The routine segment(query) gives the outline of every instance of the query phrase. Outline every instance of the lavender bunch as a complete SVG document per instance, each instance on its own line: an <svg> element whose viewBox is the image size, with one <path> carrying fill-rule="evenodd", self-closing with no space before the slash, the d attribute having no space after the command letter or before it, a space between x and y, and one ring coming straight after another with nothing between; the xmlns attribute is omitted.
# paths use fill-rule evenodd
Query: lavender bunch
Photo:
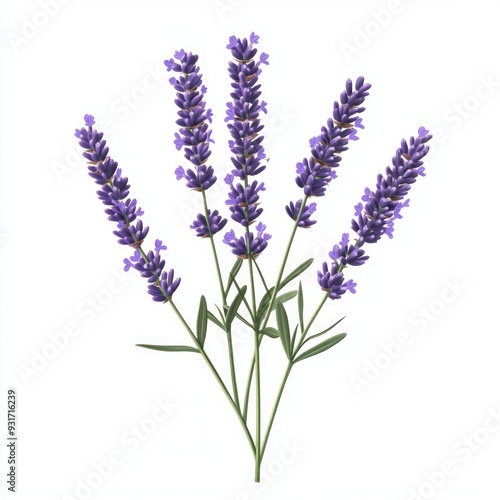
<svg viewBox="0 0 500 500"><path fill-rule="evenodd" d="M224 279L218 256L216 236L229 222L218 210L208 208L206 193L217 181L215 170L209 163L213 141L210 125L215 117L205 101L207 90L203 83L197 55L181 49L165 62L167 70L176 74L169 80L175 91L175 103L178 108L174 144L191 166L175 168L175 177L203 197L203 210L189 226L198 238L210 241L221 295L221 305L208 306L205 296L201 294L194 327L176 306L172 297L180 282L172 270L166 271L162 252L167 248L157 239L152 250L142 250L150 229L141 222L144 213L135 200L129 197L129 184L115 161L110 158L103 134L93 129L94 117L85 115L85 126L75 132L88 163L89 174L99 186L98 197L104 204L108 219L116 224L115 234L119 243L133 248L134 254L124 260L126 270L135 269L148 281L148 292L155 302L168 303L188 333L192 345L136 345L158 351L197 353L203 358L234 411L250 446L255 462L255 480L259 481L262 461L282 395L293 366L299 362L325 352L344 339L347 333L337 333L318 341L340 323L341 318L315 334L312 329L328 299L338 300L348 292L355 293L357 284L343 275L347 267L363 265L368 259L366 248L386 236L392 239L395 222L409 203L407 196L412 185L424 174L423 159L429 150L430 133L422 126L415 137L402 141L385 173L378 175L374 190L366 188L351 223L354 239L346 232L329 253L331 261L323 263L316 276L321 292L318 303L307 321L304 295L301 282L295 282L314 261L311 257L285 274L297 229L317 227L314 216L318 204L309 199L326 196L329 183L337 177L337 170L352 141L358 141L357 131L364 128L361 116L370 85L360 76L354 82L348 79L338 101L334 101L332 113L318 135L309 140L310 156L297 163L295 183L302 190L303 198L286 204L285 211L293 222L273 286L269 286L256 260L265 250L271 237L262 221L261 195L266 189L265 182L255 177L264 173L267 165L262 134L267 103L261 98L260 75L270 56L257 50L258 36L253 32L248 38L230 37L228 47L232 57L228 67L231 90L225 118L230 138L228 142L232 169L224 178L229 190L225 203L230 219L237 229L229 229L220 240L236 260ZM286 368L268 418L264 419L261 386L264 382L260 355L264 339L278 339L282 344ZM235 324L251 329L253 336L252 358L241 402L236 359L233 349L232 332ZM226 334L231 390L212 361L206 341L213 331ZM250 394L254 385L254 430L249 427ZM296 308L292 317L289 302L296 298ZM244 277L241 269L244 261L248 263L248 272Z"/></svg>

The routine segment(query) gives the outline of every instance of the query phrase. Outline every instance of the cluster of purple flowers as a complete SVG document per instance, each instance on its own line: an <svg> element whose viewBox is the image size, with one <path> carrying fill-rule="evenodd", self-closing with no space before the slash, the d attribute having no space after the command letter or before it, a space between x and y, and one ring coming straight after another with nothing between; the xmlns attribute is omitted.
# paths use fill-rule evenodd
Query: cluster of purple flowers
<svg viewBox="0 0 500 500"><path fill-rule="evenodd" d="M351 79L347 80L345 89L340 96L340 103L335 101L333 107L333 117L328 119L326 126L322 127L320 135L310 140L311 155L309 159L305 158L296 165L296 184L303 189L304 195L308 198L314 196L324 196L327 187L331 180L337 177L335 168L339 167L342 152L347 150L349 141L358 139L356 134L358 129L363 129L362 120L359 116L366 108L361 107L367 95L371 85L364 82L364 78L360 76L356 81L354 87ZM317 222L309 218L316 209L316 204L302 206L302 200L286 205L286 212L294 221L298 221L298 227L308 228Z"/></svg>
<svg viewBox="0 0 500 500"><path fill-rule="evenodd" d="M354 293L356 284L352 280L344 281L343 269L348 265L357 266L364 264L368 258L363 249L364 243L376 243L385 234L392 239L394 221L402 217L400 213L403 208L408 206L409 200L403 201L418 176L425 176L422 158L428 153L429 148L426 144L432 137L424 127L420 127L416 138L410 137L409 143L403 139L392 160L392 167L387 167L385 178L382 174L378 175L375 191L366 188L361 203L355 206L355 215L357 219L352 220L351 227L357 235L355 244L349 244L349 236L346 232L337 246L336 244L328 255L334 260L330 266L325 262L318 274L318 281L322 289L329 292L329 298L338 299L347 291Z"/></svg>
<svg viewBox="0 0 500 500"><path fill-rule="evenodd" d="M225 181L230 186L229 197L226 203L229 207L232 219L247 229L245 235L238 238L233 230L226 233L223 241L232 248L232 253L241 258L256 258L266 247L271 236L265 232L266 226L260 222L256 227L256 234L248 229L264 211L259 206L259 193L265 190L264 183L255 180L250 183L248 177L259 175L266 167L264 163L265 153L262 144L263 136L259 134L263 128L259 118L260 112L267 113L265 101L258 100L261 94L258 78L262 70L261 65L268 65L268 55L261 52L258 62L254 59L257 53L255 46L260 38L253 32L248 39L231 36L227 46L235 60L230 62L228 70L232 83L231 102L227 103L226 120L232 139L228 142L232 155L231 159L234 169L226 176Z"/></svg>
<svg viewBox="0 0 500 500"><path fill-rule="evenodd" d="M174 143L178 151L184 147L184 156L195 168L185 170L181 165L174 171L178 180L185 178L187 187L196 191L206 191L217 181L213 167L206 164L211 154L209 143L213 143L208 125L212 120L212 109L207 109L203 96L207 89L202 83L202 77L199 66L196 65L199 56L180 50L175 53L174 58L164 61L168 71L173 71L180 74L178 78L173 77L169 80L177 92L175 103L179 109L176 124L180 126L179 133L175 133ZM212 212L208 208L206 214L199 214L190 227L196 231L199 237L205 238L218 232L227 224L227 219L223 219L216 210Z"/></svg>
<svg viewBox="0 0 500 500"><path fill-rule="evenodd" d="M144 212L137 205L137 201L128 197L130 187L127 177L122 177L122 173L116 162L108 156L109 149L103 139L103 133L92 129L95 122L94 117L90 115L85 115L84 119L86 127L76 129L75 135L79 140L80 146L85 150L83 155L88 161L89 174L100 187L96 194L106 207L105 212L110 220L117 223L117 230L112 232L118 237L119 244L130 246L135 249L134 256L130 259L125 259L125 271L132 267L139 271L142 276L148 279L148 290L154 301L166 302L170 299L180 283L180 278L174 279L174 271L164 272L165 261L160 258L160 250L167 249L160 240L156 240L154 252L143 253L141 246L149 232L149 227L144 227L141 217Z"/></svg>

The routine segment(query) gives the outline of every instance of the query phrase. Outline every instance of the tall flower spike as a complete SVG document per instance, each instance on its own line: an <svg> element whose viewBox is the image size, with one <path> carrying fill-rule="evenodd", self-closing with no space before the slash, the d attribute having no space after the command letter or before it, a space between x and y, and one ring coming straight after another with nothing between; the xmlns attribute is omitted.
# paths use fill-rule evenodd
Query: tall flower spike
<svg viewBox="0 0 500 500"><path fill-rule="evenodd" d="M253 32L248 39L231 36L227 46L235 60L229 62L228 70L232 83L231 102L227 103L226 120L232 139L228 141L232 155L231 160L234 168L225 180L230 187L229 198L226 202L231 213L231 218L246 228L253 224L263 211L259 204L259 193L265 190L264 183L253 182L249 184L249 177L258 175L267 167L262 161L266 157L262 142L264 137L260 133L263 128L260 119L260 112L266 113L266 103L260 100L260 85L258 81L262 65L268 65L268 54L260 53L258 61L254 61L258 51L255 46L260 38ZM245 259L251 255L255 256L264 249L270 236L266 234L265 245L260 245L258 253L255 250L257 243L262 237L262 232L257 229L258 234L249 233L243 238L237 239L233 232L226 234L225 242L233 247L233 252L240 256L242 249L246 248Z"/></svg>
<svg viewBox="0 0 500 500"><path fill-rule="evenodd" d="M180 74L178 78L172 77L169 81L177 91L175 103L179 109L177 113L179 118L176 122L179 127L179 133L175 134L174 144L179 151L184 146L184 156L195 168L194 172L191 168L186 171L180 166L176 171L177 180L183 178L188 181L186 185L192 189L200 191L209 189L216 181L213 168L205 165L211 154L209 143L213 142L207 122L211 122L212 111L207 109L203 96L206 90L202 83L202 77L199 66L197 66L198 55L187 53L182 49L175 53L175 58L164 61L168 71L173 71Z"/></svg>
<svg viewBox="0 0 500 500"><path fill-rule="evenodd" d="M168 302L180 283L180 278L174 279L174 271L170 270L167 274L163 269L166 262L161 259L160 251L167 249L159 239L155 241L155 252L144 253L141 247L149 231L149 227L145 227L140 217L145 213L137 205L137 201L128 197L130 186L126 177L122 177L118 164L108 156L106 141L102 140L103 133L93 130L94 118L90 115L85 115L84 119L86 127L76 129L75 134L84 150L83 156L88 160L89 175L101 188L97 193L99 198L106 207L105 212L110 220L116 223L118 229L112 232L118 237L118 243L130 246L135 249L134 255L129 259L124 259L126 272L132 267L139 271L142 276L148 279L148 290L154 301Z"/></svg>
<svg viewBox="0 0 500 500"><path fill-rule="evenodd" d="M364 78L360 76L356 81L354 88L351 79L347 80L345 89L340 96L340 103L335 101L333 107L333 115L328 120L326 126L322 127L320 135L309 140L311 155L309 159L305 158L296 165L296 184L302 188L306 197L317 196L324 196L327 187L332 179L336 178L336 170L339 166L342 158L341 153L347 150L349 141L358 139L356 133L357 129L363 129L362 120L359 116L365 109L361 105L369 94L370 84L364 82ZM295 221L298 214L287 209L288 215Z"/></svg>
<svg viewBox="0 0 500 500"><path fill-rule="evenodd" d="M424 176L423 159L430 149L426 144L432 137L424 127L419 127L417 138L411 137L408 143L403 139L392 160L392 167L387 167L385 178L382 174L378 175L375 190L365 189L362 199L364 203L360 203L354 207L357 218L352 220L351 227L358 237L354 245L349 243L349 236L346 232L337 246L336 244L328 255L334 260L330 266L325 262L318 274L318 282L324 291L328 291L330 299L338 299L347 289L354 293L354 285L349 281L344 283L343 269L349 265L356 266L364 264L369 257L361 247L366 243L376 243L385 233L389 238L393 238L394 220L402 218L400 213L403 208L408 206L410 200L403 201L413 184L419 176Z"/></svg>
<svg viewBox="0 0 500 500"><path fill-rule="evenodd" d="M177 113L179 118L176 122L179 127L179 133L175 133L174 144L178 150L184 148L184 157L196 168L184 170L181 165L175 170L176 178L186 180L186 186L196 191L206 191L217 181L213 167L205 165L211 155L210 144L214 142L211 138L211 132L208 125L212 120L212 109L206 109L206 104L203 98L207 88L202 84L202 76L197 65L198 56L181 50L175 53L174 58L165 61L166 69L180 74L178 78L172 77L169 81L177 91L175 103L179 109ZM216 210L211 216L209 210L204 214L200 214L190 227L197 231L197 236L208 237L217 233L226 225L228 219L222 219ZM206 218L210 219L208 224Z"/></svg>

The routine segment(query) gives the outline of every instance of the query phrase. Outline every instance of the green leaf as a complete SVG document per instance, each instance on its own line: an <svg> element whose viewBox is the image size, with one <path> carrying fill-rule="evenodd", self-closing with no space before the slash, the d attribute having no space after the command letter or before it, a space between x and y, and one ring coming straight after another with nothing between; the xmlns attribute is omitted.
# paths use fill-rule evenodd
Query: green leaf
<svg viewBox="0 0 500 500"><path fill-rule="evenodd" d="M236 317L245 324L253 330L253 325L242 316L238 313L236 313Z"/></svg>
<svg viewBox="0 0 500 500"><path fill-rule="evenodd" d="M179 351L194 352L199 352L198 348L187 346L178 345L168 346L155 345L141 344L136 344L136 346L154 350L165 351L175 352Z"/></svg>
<svg viewBox="0 0 500 500"><path fill-rule="evenodd" d="M229 274L228 282L226 288L225 293L227 297L227 295L237 275L240 270L243 263L243 259L237 258L235 263Z"/></svg>
<svg viewBox="0 0 500 500"><path fill-rule="evenodd" d="M276 338L280 337L280 333L279 332L276 328L272 327L267 327L262 330L259 333L266 335L272 338Z"/></svg>
<svg viewBox="0 0 500 500"><path fill-rule="evenodd" d="M298 308L299 320L301 331L302 332L304 332L304 321L303 317L304 305L303 292L301 282L299 282L298 295Z"/></svg>
<svg viewBox="0 0 500 500"><path fill-rule="evenodd" d="M276 297L273 305L271 310L275 310L277 302L283 303L292 299L293 298L297 295L297 291L289 291L291 292L286 292Z"/></svg>
<svg viewBox="0 0 500 500"><path fill-rule="evenodd" d="M305 359L318 354L325 351L329 349L345 338L346 333L341 333L323 341L315 346L306 351L299 356L294 360L294 363Z"/></svg>
<svg viewBox="0 0 500 500"><path fill-rule="evenodd" d="M304 344L309 341L326 333L332 329L336 326L344 319L345 319L345 316L339 320L326 329L308 338L304 341Z"/></svg>
<svg viewBox="0 0 500 500"><path fill-rule="evenodd" d="M299 325L297 324L294 330L294 332L291 341L291 346L290 348L292 354L294 352L296 336L298 328Z"/></svg>
<svg viewBox="0 0 500 500"><path fill-rule="evenodd" d="M228 308L226 315L226 325L227 329L229 329L240 306L247 289L247 285L243 285L231 304Z"/></svg>
<svg viewBox="0 0 500 500"><path fill-rule="evenodd" d="M274 291L274 287L273 287L267 292L266 292L260 302L257 311L257 317L256 315L257 324L261 325L260 324L264 318L270 300Z"/></svg>
<svg viewBox="0 0 500 500"><path fill-rule="evenodd" d="M311 265L314 260L312 257L304 262L300 265L285 278L281 281L279 288L280 289L281 289L287 284L302 273L303 272Z"/></svg>
<svg viewBox="0 0 500 500"><path fill-rule="evenodd" d="M286 311L282 303L277 301L276 309L277 323L278 329L284 350L289 360L291 360L291 349L290 332L288 319Z"/></svg>
<svg viewBox="0 0 500 500"><path fill-rule="evenodd" d="M202 348L204 346L207 330L207 321L208 317L207 312L207 306L205 297L203 295L200 297L200 301L197 320L197 327L196 331L198 340Z"/></svg>
<svg viewBox="0 0 500 500"><path fill-rule="evenodd" d="M207 310L207 316L210 321L211 321L224 331L225 331L225 328L222 322L218 320L218 319L214 314Z"/></svg>

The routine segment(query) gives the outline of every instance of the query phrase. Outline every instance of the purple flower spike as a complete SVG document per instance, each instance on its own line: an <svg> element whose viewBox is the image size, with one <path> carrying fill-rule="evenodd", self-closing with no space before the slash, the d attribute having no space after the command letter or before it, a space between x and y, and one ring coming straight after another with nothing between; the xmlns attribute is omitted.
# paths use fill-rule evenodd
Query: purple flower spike
<svg viewBox="0 0 500 500"><path fill-rule="evenodd" d="M316 208L316 203L312 203L305 206L300 216L297 226L303 228L309 228L318 222L310 219L311 215L315 212ZM292 219L292 220L296 221L299 213L302 206L302 200L298 200L295 204L291 201L289 205L285 207L287 213Z"/></svg>
<svg viewBox="0 0 500 500"><path fill-rule="evenodd" d="M329 296L332 300L339 299L348 291L355 293L356 284L351 280L344 282L344 276L340 269L339 264L335 263L329 268L326 262L322 265L322 270L317 272L318 278L318 282L323 290L328 292Z"/></svg>
<svg viewBox="0 0 500 500"><path fill-rule="evenodd" d="M357 219L353 219L351 227L357 233L358 239L354 245L349 243L349 236L346 232L337 246L335 244L329 255L333 261L330 268L326 262L318 273L318 281L322 289L329 292L329 298L338 299L348 290L354 293L354 284L351 280L345 283L342 271L348 266L358 266L364 264L369 257L361 247L366 243L376 243L384 234L393 239L394 220L402 218L400 211L409 205L409 199L403 200L418 177L423 175L423 159L430 149L426 144L432 137L425 128L420 127L416 138L411 137L408 142L403 139L392 160L392 167L386 167L386 176L378 175L375 191L365 188L362 198L362 202L354 206Z"/></svg>
<svg viewBox="0 0 500 500"><path fill-rule="evenodd" d="M129 198L129 192L130 186L126 177L122 177L122 173L117 163L108 155L109 149L106 145L106 141L102 140L103 134L93 130L94 117L90 115L85 115L84 119L86 126L74 132L84 150L83 156L88 160L89 176L101 187L97 192L98 197L106 207L105 212L110 220L116 223L118 229L114 231L120 244L131 246L136 252L128 259L124 259L125 271L134 268L150 283L148 287L149 293L153 295L153 300L159 301L160 294L162 303L168 301L180 283L180 277L173 282L173 270L167 275L163 270L165 262L161 257L160 252L167 249L160 239L155 241L155 250L144 254L141 247L149 232L149 227L145 227L140 217L145 213L137 205L137 200ZM155 289L155 293L151 293L151 287Z"/></svg>
<svg viewBox="0 0 500 500"><path fill-rule="evenodd" d="M200 192L206 190L210 187L215 183L217 178L215 176L213 167L207 167L203 165L199 167L197 173L190 169L186 171L180 166L175 170L176 178L179 180L183 178L187 181L186 186L196 191Z"/></svg>
<svg viewBox="0 0 500 500"><path fill-rule="evenodd" d="M232 82L231 86L233 90L231 94L233 102L227 103L228 110L226 120L230 122L228 128L233 139L230 143L231 152L235 155L232 159L235 170L233 174L243 180L250 175L256 175L266 168L261 165L259 160L264 158L262 144L263 136L258 134L263 128L258 117L261 111L265 112L266 103L259 100L261 94L258 82L258 73L262 63L253 61L258 49L253 48L253 44L257 42L258 36L252 33L250 40L231 37L229 47L235 60L230 62L228 70Z"/></svg>
<svg viewBox="0 0 500 500"><path fill-rule="evenodd" d="M227 222L227 219L222 219L217 210L212 213L208 209L208 224L207 219L203 214L198 214L197 218L190 227L191 229L195 229L198 237L207 238L223 229Z"/></svg>
<svg viewBox="0 0 500 500"><path fill-rule="evenodd" d="M349 237L348 233L344 233L342 240L338 245L335 245L329 255L333 260L345 267L348 265L357 266L362 265L369 257L365 255L365 251L354 245L349 245Z"/></svg>
<svg viewBox="0 0 500 500"><path fill-rule="evenodd" d="M303 188L305 196L323 196L330 181L336 177L335 169L339 167L342 152L347 150L349 141L358 139L355 130L364 128L358 115L366 108L360 107L368 93L371 84L364 84L364 77L358 77L354 91L351 79L346 81L346 90L341 93L340 102L334 101L333 116L322 129L320 135L310 140L311 157L298 164L296 182L299 187Z"/></svg>
<svg viewBox="0 0 500 500"><path fill-rule="evenodd" d="M227 103L226 118L227 125L232 138L228 142L232 155L231 160L234 167L230 174L226 176L225 181L230 187L229 197L226 203L230 208L231 218L246 228L253 224L264 210L259 206L259 193L265 190L264 183L249 182L249 177L259 175L266 167L264 161L266 157L262 143L263 137L260 133L264 127L260 121L260 113L267 113L267 103L259 99L261 94L258 79L261 72L261 65L267 65L268 54L261 53L259 60L254 60L257 53L255 46L260 38L253 32L248 39L242 39L232 36L227 47L230 51L235 61L230 61L228 69L232 83L231 102ZM254 258L265 249L270 236L260 231L258 224L256 236L248 230L244 237L236 238L234 232L227 233L224 241L233 248L233 253L242 258Z"/></svg>
<svg viewBox="0 0 500 500"><path fill-rule="evenodd" d="M208 190L216 181L213 168L205 165L211 154L209 143L214 142L211 138L211 132L208 127L213 115L211 109L207 109L203 97L206 90L202 83L202 77L199 66L196 65L198 56L191 53L187 53L182 49L174 53L174 59L164 61L168 71L173 71L179 74L178 78L172 77L169 81L177 91L175 103L179 109L177 113L179 118L176 122L180 127L179 133L175 133L174 143L177 150L184 148L184 157L196 168L185 171L180 167L175 171L177 179L185 178L187 182L187 187L200 191Z"/></svg>
<svg viewBox="0 0 500 500"><path fill-rule="evenodd" d="M358 245L360 247L365 243L376 243L384 234L388 234L392 237L394 220L400 217L399 212L408 202L401 202L408 193L412 185L418 177L423 175L422 159L428 152L429 148L426 144L432 137L425 128L421 127L417 138L411 137L408 143L403 139L401 144L392 160L392 167L386 167L386 178L380 173L377 178L376 189L372 192L367 188L363 197L364 204L362 210L356 210L357 218L352 220L351 228L359 235Z"/></svg>
<svg viewBox="0 0 500 500"><path fill-rule="evenodd" d="M265 233L266 226L260 222L256 227L257 232L256 236L251 232L246 233L243 237L237 238L233 230L225 234L223 242L232 247L232 253L236 255L239 258L246 259L250 258L255 259L262 253L267 246L267 242L272 238L270 234Z"/></svg>
<svg viewBox="0 0 500 500"><path fill-rule="evenodd" d="M152 297L153 301L165 303L169 301L180 284L181 278L174 279L174 271L170 270L167 274L164 270L160 278L156 284L150 285L148 287L148 292Z"/></svg>

